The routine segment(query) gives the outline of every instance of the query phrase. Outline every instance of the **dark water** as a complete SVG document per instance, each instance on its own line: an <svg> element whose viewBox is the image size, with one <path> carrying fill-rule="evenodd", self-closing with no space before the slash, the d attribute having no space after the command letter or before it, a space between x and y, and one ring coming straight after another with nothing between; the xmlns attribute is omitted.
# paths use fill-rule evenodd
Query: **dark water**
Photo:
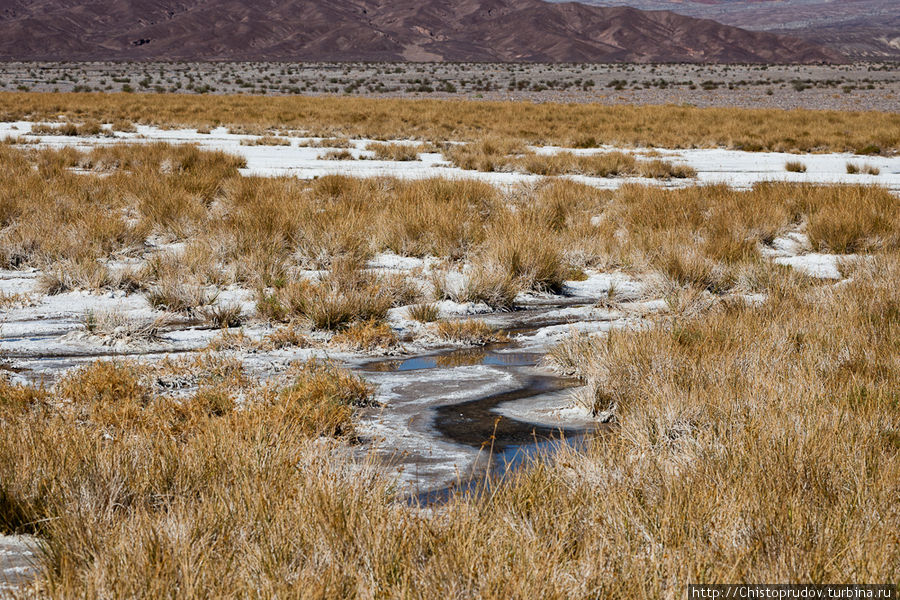
<svg viewBox="0 0 900 600"><path fill-rule="evenodd" d="M408 501L415 504L429 504L445 502L455 493L476 492L502 481L504 476L538 454L552 452L561 445L579 446L584 444L593 429L550 427L506 417L495 411L499 405L528 399L560 391L578 384L577 380L549 375L532 374L523 376L522 384L515 389L485 396L465 402L440 406L433 408L432 428L444 440L478 449L485 456L476 472L470 473L467 480L450 486L413 495ZM380 361L366 365L365 370L384 372L400 372L474 365L488 365L513 370L536 365L543 354L532 352L498 352L509 343L486 348L457 350L399 360Z"/></svg>
<svg viewBox="0 0 900 600"><path fill-rule="evenodd" d="M417 494L409 499L410 503L424 505L447 502L456 493L480 493L502 483L507 475L524 464L530 459L556 451L562 446L584 447L593 432L594 428L571 428L549 427L517 420L501 415L493 410L499 405L562 390L577 384L574 380L549 376L535 376L528 379L525 385L514 390L487 396L461 404L442 406L435 409L434 428L447 440L477 448L485 453L486 464L476 472L471 473L468 479L446 487Z"/></svg>

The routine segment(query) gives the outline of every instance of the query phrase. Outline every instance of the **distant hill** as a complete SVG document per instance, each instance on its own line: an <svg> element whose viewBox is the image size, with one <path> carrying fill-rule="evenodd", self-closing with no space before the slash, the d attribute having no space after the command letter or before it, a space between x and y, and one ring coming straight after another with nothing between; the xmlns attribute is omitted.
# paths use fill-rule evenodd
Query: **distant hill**
<svg viewBox="0 0 900 600"><path fill-rule="evenodd" d="M645 10L668 10L688 16L713 19L722 23L748 29L790 34L818 44L828 45L852 58L900 59L900 1L896 0L581 0L592 5L608 7L630 6Z"/></svg>
<svg viewBox="0 0 900 600"><path fill-rule="evenodd" d="M813 62L842 60L841 54L805 40L742 29L668 12L650 12L624 7L603 8L576 3L549 3L538 0L330 0L6 0L0 10L0 60L180 60L409 61L684 62Z"/></svg>

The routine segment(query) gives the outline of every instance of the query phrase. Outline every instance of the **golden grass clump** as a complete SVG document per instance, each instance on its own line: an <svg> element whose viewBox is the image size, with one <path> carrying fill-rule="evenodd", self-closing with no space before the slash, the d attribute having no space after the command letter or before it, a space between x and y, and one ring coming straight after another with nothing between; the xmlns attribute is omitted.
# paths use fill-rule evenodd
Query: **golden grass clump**
<svg viewBox="0 0 900 600"><path fill-rule="evenodd" d="M321 154L320 158L323 160L355 160L356 158L349 150L343 149L333 149Z"/></svg>
<svg viewBox="0 0 900 600"><path fill-rule="evenodd" d="M867 163L861 165L856 163L848 162L846 164L846 172L849 174L862 174L878 176L881 173L879 168Z"/></svg>
<svg viewBox="0 0 900 600"><path fill-rule="evenodd" d="M789 161L785 163L785 170L789 172L805 173L807 169L806 165L800 161Z"/></svg>
<svg viewBox="0 0 900 600"><path fill-rule="evenodd" d="M382 143L374 142L367 145L366 150L372 151L375 160L398 161L415 161L419 159L419 153L423 150L420 144L415 145L400 143Z"/></svg>
<svg viewBox="0 0 900 600"><path fill-rule="evenodd" d="M266 135L264 136L241 140L241 145L246 146L291 146L291 140L286 138L273 135Z"/></svg>
<svg viewBox="0 0 900 600"><path fill-rule="evenodd" d="M322 435L333 436L352 433L352 414L354 408L373 405L373 387L361 378L333 364L311 360L296 366L292 371L292 383L274 395L268 395L265 405L260 405L260 410L272 411L277 420L298 422L308 435Z"/></svg>
<svg viewBox="0 0 900 600"><path fill-rule="evenodd" d="M436 321L439 317L439 307L435 304L431 303L413 304L407 309L409 317L414 320L424 323L428 323Z"/></svg>
<svg viewBox="0 0 900 600"><path fill-rule="evenodd" d="M369 320L355 323L336 334L330 340L333 345L350 350L371 352L377 350L384 351L394 348L400 342L397 336L388 324L375 320Z"/></svg>
<svg viewBox="0 0 900 600"><path fill-rule="evenodd" d="M807 230L812 246L818 250L839 253L865 252L880 249L895 249L900 247L900 211L895 197L887 190L872 186L829 186L815 190L811 189L799 198L800 207L809 215Z"/></svg>
<svg viewBox="0 0 900 600"><path fill-rule="evenodd" d="M488 135L476 142L461 144L446 144L443 150L444 158L462 169L488 172L512 170L512 161L517 156L525 154L527 150L524 144L517 139L492 136Z"/></svg>
<svg viewBox="0 0 900 600"><path fill-rule="evenodd" d="M56 125L43 123L38 123L31 126L30 134L35 135L79 136L94 136L102 134L107 135L112 135L110 131L103 128L102 124L96 120L92 119L80 124L72 122L68 122Z"/></svg>
<svg viewBox="0 0 900 600"><path fill-rule="evenodd" d="M439 338L449 341L466 345L479 346L505 341L508 337L502 332L496 330L480 319L459 319L457 320L447 320L436 322L435 332Z"/></svg>

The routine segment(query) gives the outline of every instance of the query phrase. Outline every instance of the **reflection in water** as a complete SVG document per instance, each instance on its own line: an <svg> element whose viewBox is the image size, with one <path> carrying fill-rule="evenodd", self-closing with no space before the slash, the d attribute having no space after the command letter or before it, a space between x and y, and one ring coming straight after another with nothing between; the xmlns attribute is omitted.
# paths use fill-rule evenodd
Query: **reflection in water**
<svg viewBox="0 0 900 600"><path fill-rule="evenodd" d="M455 495L461 494L466 495L481 494L504 482L508 475L518 468L525 465L531 460L554 453L562 447L572 447L578 449L586 448L593 436L586 434L579 434L568 436L560 433L552 437L542 439L535 435L531 443L506 446L501 452L487 448L487 466L479 473L474 473L466 480L459 481L449 486L412 495L407 500L409 505L422 506L446 503Z"/></svg>
<svg viewBox="0 0 900 600"><path fill-rule="evenodd" d="M450 368L464 366L486 365L491 366L532 366L536 364L541 354L533 353L498 352L485 348L468 348L426 356L422 356L405 359L386 360L365 364L365 370L381 372L399 372L439 368Z"/></svg>

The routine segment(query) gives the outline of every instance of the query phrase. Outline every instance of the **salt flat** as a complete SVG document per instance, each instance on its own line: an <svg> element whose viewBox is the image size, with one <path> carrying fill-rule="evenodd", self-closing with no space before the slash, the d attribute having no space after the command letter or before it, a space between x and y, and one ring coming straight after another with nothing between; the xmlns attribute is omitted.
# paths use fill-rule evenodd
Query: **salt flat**
<svg viewBox="0 0 900 600"><path fill-rule="evenodd" d="M467 177L501 185L540 180L541 176L521 173L489 173L460 169L449 164L440 153L423 152L416 161L372 160L373 152L364 149L368 144L379 140L353 139L349 150L355 160L327 160L322 157L331 149L299 146L323 139L291 135L280 136L291 143L285 146L241 145L256 140L259 136L231 133L221 127L204 134L192 129L161 129L149 126L137 126L135 133L115 132L109 137L75 137L51 135L30 136L32 122L8 122L0 124L0 139L21 137L39 141L42 146L57 147L70 146L81 149L120 143L153 143L194 144L203 149L224 151L246 158L247 166L241 173L252 176L291 176L307 179L336 174L363 177L383 176L404 178ZM900 194L900 157L862 156L844 153L802 154L714 149L619 148L610 146L574 150L548 146L533 148L538 153L551 154L565 150L584 155L603 153L617 150L651 155L690 166L697 171L697 179L671 179L661 180L631 177L591 177L572 175L566 177L604 189L614 189L626 183L636 183L675 187L700 184L726 184L737 189L746 189L759 182L778 181L831 184L870 184L882 186ZM880 171L879 175L847 174L847 163L872 165ZM806 167L806 172L787 172L784 164L800 160ZM409 140L395 140L400 143L416 143Z"/></svg>

